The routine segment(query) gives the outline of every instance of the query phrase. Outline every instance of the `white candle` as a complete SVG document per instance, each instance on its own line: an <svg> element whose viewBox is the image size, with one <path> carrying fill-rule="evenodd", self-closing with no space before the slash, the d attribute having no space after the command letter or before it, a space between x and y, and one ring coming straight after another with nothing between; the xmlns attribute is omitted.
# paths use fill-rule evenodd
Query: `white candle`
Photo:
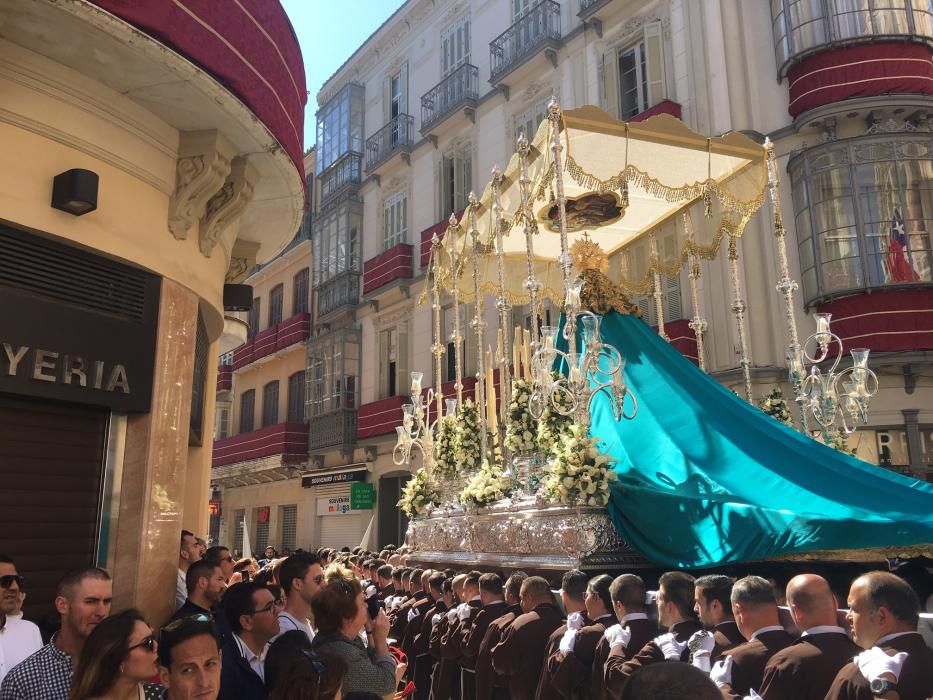
<svg viewBox="0 0 933 700"><path fill-rule="evenodd" d="M529 329L524 329L523 336L522 361L524 366L523 372L521 376L525 379L530 381L532 378L531 372L532 372L530 359L531 345L531 333Z"/></svg>

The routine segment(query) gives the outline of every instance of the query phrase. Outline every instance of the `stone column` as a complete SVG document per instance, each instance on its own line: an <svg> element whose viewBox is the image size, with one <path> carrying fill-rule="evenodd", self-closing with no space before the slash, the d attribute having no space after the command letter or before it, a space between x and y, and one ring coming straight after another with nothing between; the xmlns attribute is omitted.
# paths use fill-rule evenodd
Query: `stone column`
<svg viewBox="0 0 933 700"><path fill-rule="evenodd" d="M202 439L202 445L193 445L188 449L187 472L187 479L184 500L184 528L206 539L209 531L209 520L208 503L210 491L211 468L216 396L218 345L215 341L210 347L208 354L208 366L205 375L205 382Z"/></svg>
<svg viewBox="0 0 933 700"><path fill-rule="evenodd" d="M904 419L908 452L909 465L912 475L921 480L926 480L926 467L923 460L921 437L918 420L919 409L903 409L902 412Z"/></svg>
<svg viewBox="0 0 933 700"><path fill-rule="evenodd" d="M163 278L161 294L150 413L131 415L127 423L125 456L119 519L117 527L114 578L114 611L133 606L141 610L152 626L163 624L173 611L179 546L183 519L188 465L189 423L197 322L198 298L193 292L170 280Z"/></svg>

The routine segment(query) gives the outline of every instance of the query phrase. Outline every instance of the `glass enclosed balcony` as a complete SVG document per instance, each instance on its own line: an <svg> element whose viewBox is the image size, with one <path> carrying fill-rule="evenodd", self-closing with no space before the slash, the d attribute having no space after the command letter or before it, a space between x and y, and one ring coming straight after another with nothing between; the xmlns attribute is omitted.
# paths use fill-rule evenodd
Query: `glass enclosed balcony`
<svg viewBox="0 0 933 700"><path fill-rule="evenodd" d="M361 333L357 327L346 327L314 338L308 343L307 398L307 413L309 417L309 449L314 450L355 442L357 423L357 409L359 404L358 379L361 369Z"/></svg>

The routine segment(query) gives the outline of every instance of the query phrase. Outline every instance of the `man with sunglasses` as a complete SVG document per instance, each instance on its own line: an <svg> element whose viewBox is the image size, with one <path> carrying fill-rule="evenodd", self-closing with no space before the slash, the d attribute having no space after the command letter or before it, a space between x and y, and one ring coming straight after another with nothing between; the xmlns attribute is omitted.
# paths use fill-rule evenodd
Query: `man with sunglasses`
<svg viewBox="0 0 933 700"><path fill-rule="evenodd" d="M228 547L223 546L212 546L206 550L203 559L220 567L224 577L224 581L229 583L234 571L235 560Z"/></svg>
<svg viewBox="0 0 933 700"><path fill-rule="evenodd" d="M166 688L164 700L217 700L221 683L221 654L216 631L208 615L202 613L172 621L160 630L159 643L160 682Z"/></svg>
<svg viewBox="0 0 933 700"><path fill-rule="evenodd" d="M324 585L324 573L318 556L310 553L292 554L285 559L279 570L279 579L286 598L285 609L277 614L281 633L291 630L299 630L305 633L311 641L315 635L310 624L311 610L311 602Z"/></svg>
<svg viewBox="0 0 933 700"><path fill-rule="evenodd" d="M255 582L241 582L230 587L224 597L224 611L232 634L224 643L220 698L224 700L264 700L266 693L264 665L270 642L279 632L279 622L275 612L275 598L268 588Z"/></svg>
<svg viewBox="0 0 933 700"><path fill-rule="evenodd" d="M39 650L42 646L41 635L37 626L31 622L21 619L10 618L17 610L24 578L18 575L14 562L10 557L0 554L0 683L12 668Z"/></svg>

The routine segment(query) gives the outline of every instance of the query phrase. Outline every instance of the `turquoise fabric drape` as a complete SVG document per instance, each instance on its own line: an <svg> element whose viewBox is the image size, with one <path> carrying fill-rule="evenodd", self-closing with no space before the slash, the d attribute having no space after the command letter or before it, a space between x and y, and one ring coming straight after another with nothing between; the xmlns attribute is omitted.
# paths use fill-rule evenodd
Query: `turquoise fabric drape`
<svg viewBox="0 0 933 700"><path fill-rule="evenodd" d="M933 485L899 475L829 448L783 425L741 399L695 367L638 318L612 312L601 319L603 341L617 347L626 359L625 377L640 406L635 419L616 422L604 393L593 400L591 434L605 442L604 448L615 461L619 482L613 488L609 510L616 529L629 543L658 565L677 567L706 567L818 550L888 547L933 543Z"/></svg>

